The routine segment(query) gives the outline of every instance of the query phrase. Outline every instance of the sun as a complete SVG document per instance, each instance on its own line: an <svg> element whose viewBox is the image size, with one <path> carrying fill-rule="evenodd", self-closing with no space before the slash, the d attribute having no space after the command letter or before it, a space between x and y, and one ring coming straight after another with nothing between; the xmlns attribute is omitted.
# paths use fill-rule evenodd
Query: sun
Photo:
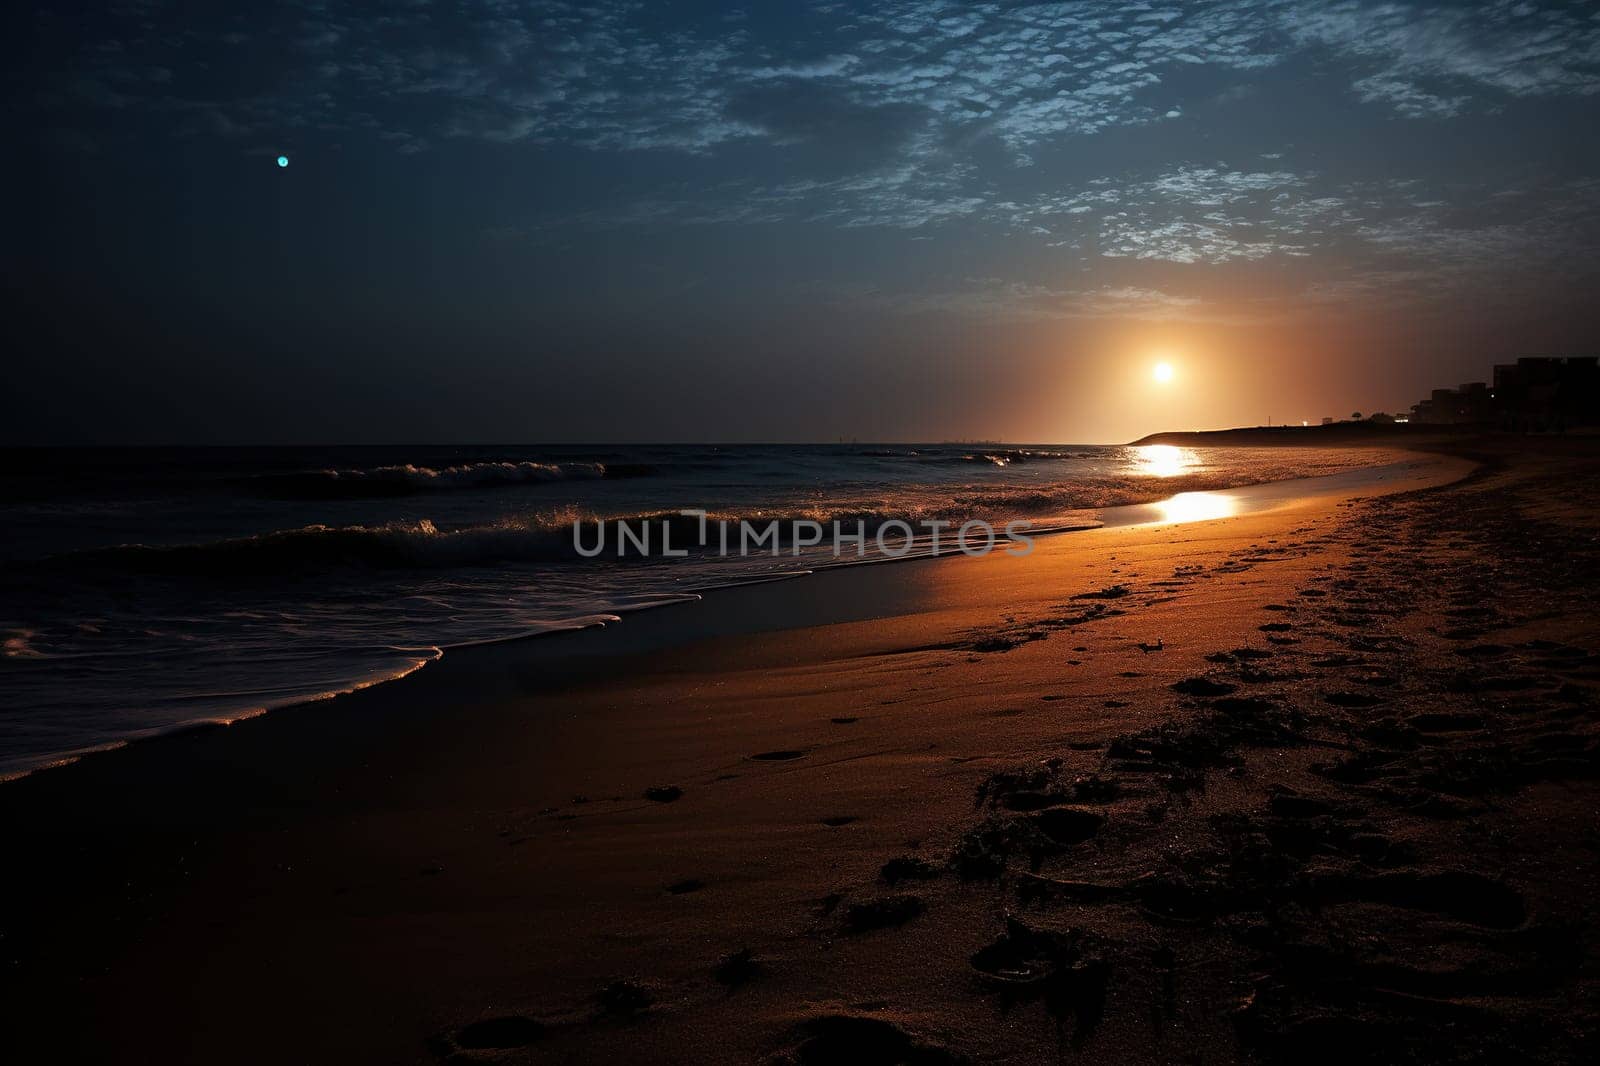
<svg viewBox="0 0 1600 1066"><path fill-rule="evenodd" d="M1175 374L1174 366L1167 362L1159 362L1152 368L1152 376L1157 383L1164 384L1169 383L1174 380Z"/></svg>

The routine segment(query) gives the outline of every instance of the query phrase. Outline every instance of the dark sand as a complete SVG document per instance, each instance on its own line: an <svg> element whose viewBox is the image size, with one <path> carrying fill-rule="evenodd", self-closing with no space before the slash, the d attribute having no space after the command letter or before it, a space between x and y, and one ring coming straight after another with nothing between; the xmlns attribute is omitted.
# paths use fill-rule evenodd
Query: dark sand
<svg viewBox="0 0 1600 1066"><path fill-rule="evenodd" d="M1311 496L1262 513L1184 526L1116 528L1044 539L1031 558L949 559L832 573L630 618L614 630L456 653L403 682L238 724L137 745L1 786L7 1062L863 1062L1596 1061L1597 729L1600 447L1592 440L1455 444L1484 465L1465 481L1408 493Z"/></svg>

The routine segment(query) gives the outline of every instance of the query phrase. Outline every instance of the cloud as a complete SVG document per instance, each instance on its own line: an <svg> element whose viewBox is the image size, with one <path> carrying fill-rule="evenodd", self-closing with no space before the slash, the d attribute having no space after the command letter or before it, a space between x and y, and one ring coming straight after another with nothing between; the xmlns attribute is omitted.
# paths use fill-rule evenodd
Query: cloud
<svg viewBox="0 0 1600 1066"><path fill-rule="evenodd" d="M938 314L1021 323L1097 319L1130 319L1146 321L1185 321L1230 322L1259 321L1278 313L1270 307L1231 308L1225 311L1201 297L1136 286L1060 287L998 277L969 277L952 286L929 291L852 290L837 286L818 288L817 294L826 299L913 315Z"/></svg>
<svg viewBox="0 0 1600 1066"><path fill-rule="evenodd" d="M1456 115L1477 96L1490 106L1496 98L1484 90L1516 97L1563 95L1587 96L1600 92L1600 23L1580 6L1507 0L1453 7L1425 7L1349 1L1328 3L1288 3L1278 9L1284 31L1301 47L1317 46L1376 69L1352 83L1363 99L1386 104L1411 117ZM1424 87L1430 82L1458 87L1462 95L1450 95Z"/></svg>
<svg viewBox="0 0 1600 1066"><path fill-rule="evenodd" d="M1408 117L1448 117L1510 97L1600 93L1600 22L1566 6L1512 2L1444 8L1314 0L1219 0L1209 3L1086 1L1071 4L973 5L951 0L892 0L850 13L819 6L797 20L720 18L641 2L469 0L452 9L330 0L283 7L278 16L245 24L223 11L160 3L125 9L104 37L63 58L65 79L116 87L85 98L96 106L140 105L157 113L212 108L242 126L301 119L333 129L377 128L431 144L453 137L574 144L598 149L700 152L755 136L783 143L795 130L783 122L749 122L752 107L773 119L762 92L808 84L811 98L843 117L925 112L949 134L979 128L1020 159L1045 142L1170 120L1182 110L1151 96L1174 66L1201 66L1244 74L1282 65L1298 54L1319 50L1347 70L1352 96ZM264 74L256 80L193 76L220 55Z"/></svg>
<svg viewBox="0 0 1600 1066"><path fill-rule="evenodd" d="M1469 101L1468 96L1442 96L1427 92L1414 83L1386 73L1362 78L1353 83L1352 87L1364 102L1386 103L1402 116L1410 118L1449 118L1460 114Z"/></svg>
<svg viewBox="0 0 1600 1066"><path fill-rule="evenodd" d="M859 102L839 88L793 77L773 80L740 91L729 99L726 116L777 145L818 145L847 163L859 163L896 156L927 118L925 110L909 104L873 106Z"/></svg>
<svg viewBox="0 0 1600 1066"><path fill-rule="evenodd" d="M1022 314L1205 314L1155 277L1200 267L1293 272L1318 300L1370 298L1360 277L1384 278L1410 295L1479 284L1491 265L1575 262L1598 229L1595 187L1542 175L1536 158L1512 190L1436 172L1415 183L1335 176L1314 151L1317 127L1255 144L1225 128L1229 113L1265 107L1276 84L1300 84L1344 118L1423 132L1480 119L1520 99L1584 100L1600 94L1600 20L1578 6L1505 0L1473 5L1423 6L1348 0L1088 0L1020 5L929 0L718 11L637 0L464 0L456 6L305 0L244 21L223 8L151 2L105 14L102 33L39 33L39 41L77 41L71 51L39 62L56 73L33 102L60 142L87 151L98 138L162 133L256 150L284 136L363 139L411 155L465 143L543 146L615 156L618 170L640 166L643 152L671 158L674 178L643 197L493 226L502 235L571 227L723 226L795 223L927 237L972 230L1024 247L1057 270L1112 268L1127 278L1110 288L1071 290L1019 282L974 284L973 292Z"/></svg>

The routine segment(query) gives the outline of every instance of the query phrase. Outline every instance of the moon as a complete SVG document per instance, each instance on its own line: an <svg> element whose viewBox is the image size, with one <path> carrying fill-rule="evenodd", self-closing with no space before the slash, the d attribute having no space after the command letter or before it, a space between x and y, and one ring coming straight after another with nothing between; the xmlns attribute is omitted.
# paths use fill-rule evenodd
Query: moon
<svg viewBox="0 0 1600 1066"><path fill-rule="evenodd" d="M1152 372L1153 379L1158 383L1163 384L1169 383L1175 378L1175 371L1172 365L1166 362L1159 362L1153 367Z"/></svg>

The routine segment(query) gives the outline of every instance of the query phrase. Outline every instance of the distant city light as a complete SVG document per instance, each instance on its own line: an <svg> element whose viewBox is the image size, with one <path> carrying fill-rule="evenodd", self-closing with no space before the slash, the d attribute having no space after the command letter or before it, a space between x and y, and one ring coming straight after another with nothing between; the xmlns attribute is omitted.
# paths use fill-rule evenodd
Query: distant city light
<svg viewBox="0 0 1600 1066"><path fill-rule="evenodd" d="M287 167L289 163L288 157L280 154L277 158L277 165L281 168Z"/></svg>

